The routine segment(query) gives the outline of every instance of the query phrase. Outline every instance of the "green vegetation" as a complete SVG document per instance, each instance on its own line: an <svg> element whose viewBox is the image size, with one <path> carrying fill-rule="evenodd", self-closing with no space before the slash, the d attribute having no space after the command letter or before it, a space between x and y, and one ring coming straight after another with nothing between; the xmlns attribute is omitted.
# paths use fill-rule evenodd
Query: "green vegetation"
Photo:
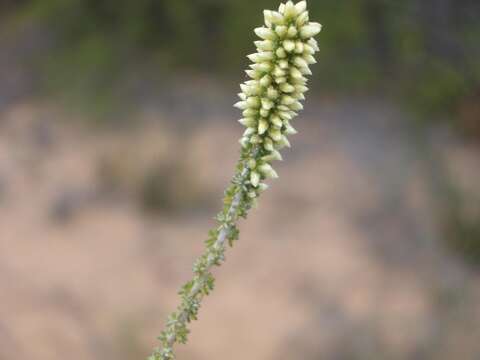
<svg viewBox="0 0 480 360"><path fill-rule="evenodd" d="M8 2L3 14L46 25L55 40L47 55L39 54L39 70L43 87L77 100L83 97L101 113L121 106L123 97L128 96L128 89L118 85L128 80L122 74L141 73L142 69L150 69L150 73L171 72L179 67L197 72L208 72L214 70L227 76L237 73L245 64L244 54L251 51L250 35L242 30L259 24L261 10L276 5L274 0L263 0L252 2L229 0L177 0L173 1L139 0L134 2L125 0L25 0L21 2ZM480 54L478 47L480 24L475 16L480 10L480 3L470 0L447 1L421 0L390 1L380 0L323 0L310 3L311 13L314 17L321 17L329 31L322 40L323 60L316 77L317 88L324 92L349 93L355 94L380 91L404 98L416 109L423 119L454 118L460 128L471 115L459 111L469 94L478 94L480 86ZM477 97L468 101L479 101ZM480 114L473 114L477 120Z"/></svg>

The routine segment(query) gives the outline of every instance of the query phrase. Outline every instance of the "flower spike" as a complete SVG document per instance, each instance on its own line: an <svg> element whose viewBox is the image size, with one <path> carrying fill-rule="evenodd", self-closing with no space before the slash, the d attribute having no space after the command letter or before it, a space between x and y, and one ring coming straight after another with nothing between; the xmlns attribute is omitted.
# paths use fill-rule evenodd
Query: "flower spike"
<svg viewBox="0 0 480 360"><path fill-rule="evenodd" d="M179 290L181 302L176 311L168 317L166 327L159 337L162 346L154 350L148 360L172 360L176 358L173 349L174 343L186 343L189 334L188 323L195 320L203 297L209 294L213 289L215 280L211 272L213 267L221 265L225 259L226 244L233 245L239 234L237 223L240 218L246 218L249 210L255 206L261 193L268 189L265 180L279 178L272 165L274 161L282 160L281 149L291 146L287 136L298 133L289 123L303 107L301 101L305 99L304 93L308 91L306 75L311 75L310 65L317 63L313 55L319 50L317 41L313 37L323 29L319 23L309 22L306 0L294 4L291 0L279 6L278 11L264 10L264 26L256 28L254 32L261 39L254 42L258 52L247 56L252 63L246 73L249 79L241 85L240 101L233 105L242 111L242 118L238 121L247 128L239 141L241 145L241 152L237 170L225 194L223 210L216 216L217 227L210 231L206 244L206 250L195 263L193 267L194 277Z"/></svg>

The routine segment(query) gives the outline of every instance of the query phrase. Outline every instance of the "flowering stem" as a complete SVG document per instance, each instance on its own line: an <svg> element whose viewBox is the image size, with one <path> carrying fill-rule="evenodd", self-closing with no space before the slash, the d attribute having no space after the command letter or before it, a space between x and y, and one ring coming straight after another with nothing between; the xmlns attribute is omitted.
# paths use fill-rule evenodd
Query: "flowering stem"
<svg viewBox="0 0 480 360"><path fill-rule="evenodd" d="M278 11L264 10L265 27L256 28L255 33L263 40L255 42L258 52L248 56L253 63L246 72L250 79L241 85L240 101L234 106L242 110L243 117L239 122L247 128L240 140L241 148L240 159L230 185L225 192L223 210L216 216L217 227L210 231L206 243L206 251L194 262L192 279L183 285L179 293L182 302L167 320L166 328L160 335L161 348L156 348L147 360L175 360L173 349L175 343L186 343L189 332L187 326L189 322L196 319L202 298L213 290L215 280L211 272L213 266L220 266L225 259L226 242L232 247L239 234L237 223L240 218L246 218L249 210L255 205L260 194L268 188L263 180L279 177L271 165L274 160L283 160L279 150L290 145L287 136L297 132L289 123L303 107L300 101L304 99L304 94L308 89L306 75L312 74L308 66L316 62L313 56L319 49L317 43L313 37L321 31L321 24L309 22L306 0L295 4L289 1L280 5Z"/></svg>

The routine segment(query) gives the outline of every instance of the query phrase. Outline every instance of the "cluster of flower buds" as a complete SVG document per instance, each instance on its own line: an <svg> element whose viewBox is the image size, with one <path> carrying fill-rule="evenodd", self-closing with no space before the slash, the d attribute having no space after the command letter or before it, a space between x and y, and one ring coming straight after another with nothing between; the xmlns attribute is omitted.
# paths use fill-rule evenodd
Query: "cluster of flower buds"
<svg viewBox="0 0 480 360"><path fill-rule="evenodd" d="M287 136L297 133L290 122L304 106L300 102L305 99L304 94L308 89L306 76L312 74L309 65L317 63L313 55L319 50L317 42L313 37L321 31L321 24L309 21L306 1L301 1L296 4L289 1L280 5L278 11L264 10L265 26L256 28L254 33L262 39L255 42L257 52L248 56L252 63L246 73L250 79L241 85L240 101L233 105L243 111L243 118L238 121L247 128L240 141L244 149L254 146L260 149L259 156L249 160L247 164L250 169L250 183L259 193L267 187L261 181L267 178L277 178L277 174L271 165L272 160L282 160L279 150L290 145Z"/></svg>
<svg viewBox="0 0 480 360"><path fill-rule="evenodd" d="M306 76L312 74L308 66L316 62L313 56L318 50L317 42L312 38L321 31L321 24L309 22L306 0L295 3L290 1L280 5L278 11L264 11L265 26L255 29L255 33L262 39L255 42L258 52L248 56L253 63L246 72L250 79L241 85L240 102L234 105L243 111L243 118L239 121L247 128L241 139L242 151L235 175L225 193L223 210L216 217L218 223L216 228L210 231L206 244L206 250L195 263L193 279L185 284L180 291L181 302L176 311L169 316L166 328L159 338L162 346L154 350L148 360L175 360L173 349L175 343L186 343L189 331L187 324L196 319L202 298L213 289L214 279L211 270L213 266L218 266L224 261L225 243L232 245L238 238L237 220L247 217L248 211L255 203L259 194L266 189L265 179L278 177L271 164L275 160L282 160L279 150L290 145L287 136L297 133L290 123L303 107L301 103L308 88Z"/></svg>

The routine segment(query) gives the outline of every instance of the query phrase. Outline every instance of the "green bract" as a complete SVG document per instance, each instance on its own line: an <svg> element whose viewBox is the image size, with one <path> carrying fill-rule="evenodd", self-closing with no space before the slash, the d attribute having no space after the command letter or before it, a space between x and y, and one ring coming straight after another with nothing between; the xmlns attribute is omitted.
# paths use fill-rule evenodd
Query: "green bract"
<svg viewBox="0 0 480 360"><path fill-rule="evenodd" d="M156 348L148 360L174 360L173 345L177 342L186 343L189 331L186 325L192 320L196 319L202 298L214 289L214 278L211 272L212 267L221 265L225 258L226 243L232 246L234 241L238 239L239 232L236 224L240 217L246 218L249 209L254 206L260 194L268 188L264 180L279 177L271 164L275 160L283 160L279 150L290 145L287 136L297 132L289 123L303 107L304 94L308 89L306 76L312 74L308 66L316 62L313 56L319 49L316 40L312 38L321 31L321 24L309 21L306 1L295 4L290 1L280 5L278 11L264 10L265 26L254 29L260 40L255 42L257 52L248 56L253 63L246 72L250 79L241 85L240 101L234 105L242 111L243 118L238 121L247 128L240 140L241 152L235 175L225 193L223 210L215 217L218 223L216 228L210 231L206 244L206 250L193 265L194 277L180 289L181 302L176 311L169 316L165 329L160 336L161 348Z"/></svg>

